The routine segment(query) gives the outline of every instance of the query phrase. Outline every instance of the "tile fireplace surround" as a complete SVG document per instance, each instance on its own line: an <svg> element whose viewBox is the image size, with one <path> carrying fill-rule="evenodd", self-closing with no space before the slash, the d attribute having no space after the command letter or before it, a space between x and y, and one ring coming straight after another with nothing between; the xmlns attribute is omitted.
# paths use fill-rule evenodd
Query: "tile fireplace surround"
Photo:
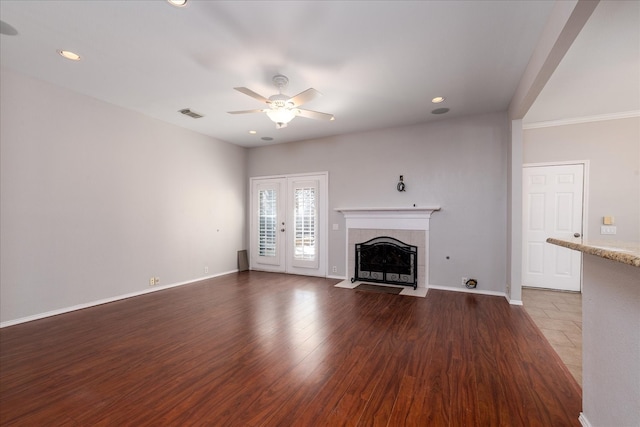
<svg viewBox="0 0 640 427"><path fill-rule="evenodd" d="M411 208L350 208L336 209L336 211L342 212L346 220L346 253L347 279L352 279L355 269L355 244L365 242L373 238L383 236L392 237L410 245L418 246L418 269L417 286L423 288L428 287L429 271L428 267L429 253L429 221L432 213L438 211L441 207L414 208Z"/></svg>

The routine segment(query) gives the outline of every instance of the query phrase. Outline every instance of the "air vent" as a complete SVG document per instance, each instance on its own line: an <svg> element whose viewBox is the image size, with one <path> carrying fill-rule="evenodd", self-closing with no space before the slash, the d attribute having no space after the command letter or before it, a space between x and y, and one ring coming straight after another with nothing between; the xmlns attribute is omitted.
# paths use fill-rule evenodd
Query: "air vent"
<svg viewBox="0 0 640 427"><path fill-rule="evenodd" d="M204 116L200 114L195 112L194 112L191 110L187 108L185 109L179 110L179 112L195 119L201 118Z"/></svg>

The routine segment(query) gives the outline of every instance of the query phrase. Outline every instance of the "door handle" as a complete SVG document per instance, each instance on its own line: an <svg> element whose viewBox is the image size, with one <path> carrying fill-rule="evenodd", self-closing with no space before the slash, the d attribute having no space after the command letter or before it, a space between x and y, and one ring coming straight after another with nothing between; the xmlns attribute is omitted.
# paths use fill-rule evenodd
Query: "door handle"
<svg viewBox="0 0 640 427"><path fill-rule="evenodd" d="M574 237L577 238L581 237L581 234L579 233L574 233Z"/></svg>

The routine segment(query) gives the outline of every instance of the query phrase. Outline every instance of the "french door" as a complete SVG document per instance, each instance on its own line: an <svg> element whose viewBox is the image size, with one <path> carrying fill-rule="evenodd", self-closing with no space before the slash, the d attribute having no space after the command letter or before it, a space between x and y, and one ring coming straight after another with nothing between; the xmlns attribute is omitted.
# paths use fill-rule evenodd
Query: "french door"
<svg viewBox="0 0 640 427"><path fill-rule="evenodd" d="M567 239L583 236L583 205L584 165L580 164L549 165L523 167L523 286L573 291L581 291L582 253L546 243L548 237Z"/></svg>
<svg viewBox="0 0 640 427"><path fill-rule="evenodd" d="M327 173L309 175L292 175L279 177L251 178L251 212L250 243L251 269L305 275L326 276L327 187Z"/></svg>

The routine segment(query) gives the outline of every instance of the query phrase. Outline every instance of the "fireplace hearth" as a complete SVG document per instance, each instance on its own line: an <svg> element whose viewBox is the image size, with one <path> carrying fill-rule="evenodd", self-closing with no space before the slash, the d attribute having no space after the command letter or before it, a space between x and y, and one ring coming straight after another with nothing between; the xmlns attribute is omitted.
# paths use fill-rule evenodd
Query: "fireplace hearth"
<svg viewBox="0 0 640 427"><path fill-rule="evenodd" d="M382 236L355 245L355 272L351 282L360 281L411 286L415 289L417 288L417 246L410 245L392 237Z"/></svg>

